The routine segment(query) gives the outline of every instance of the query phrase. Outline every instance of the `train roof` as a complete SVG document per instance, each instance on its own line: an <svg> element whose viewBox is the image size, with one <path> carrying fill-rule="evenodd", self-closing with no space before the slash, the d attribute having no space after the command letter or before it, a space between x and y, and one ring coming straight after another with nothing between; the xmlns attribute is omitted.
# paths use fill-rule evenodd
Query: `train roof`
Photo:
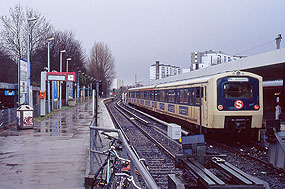
<svg viewBox="0 0 285 189"><path fill-rule="evenodd" d="M209 75L208 77L204 77L192 79L190 79L174 82L166 83L157 85L156 88L163 88L171 86L177 87L180 86L193 84L200 83L204 83L208 81L211 77Z"/></svg>
<svg viewBox="0 0 285 189"><path fill-rule="evenodd" d="M232 72L227 72L205 76L193 78L189 78L182 80L169 82L146 86L134 88L129 89L129 91L142 90L152 89L157 88L163 88L171 86L175 86L176 87L186 85L194 84L199 83L203 83L207 82L210 78L218 77L231 75L239 73L238 75L241 76L248 75L258 77L262 78L261 77L261 76L249 72L239 71L230 71Z"/></svg>
<svg viewBox="0 0 285 189"><path fill-rule="evenodd" d="M276 80L274 81L263 81L262 85L264 86L262 87L272 87L279 86L283 86L283 80Z"/></svg>

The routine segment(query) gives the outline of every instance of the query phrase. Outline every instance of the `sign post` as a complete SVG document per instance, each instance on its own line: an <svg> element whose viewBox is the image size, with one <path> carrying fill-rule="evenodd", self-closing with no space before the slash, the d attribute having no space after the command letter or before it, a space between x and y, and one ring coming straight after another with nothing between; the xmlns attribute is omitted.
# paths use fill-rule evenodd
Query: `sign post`
<svg viewBox="0 0 285 189"><path fill-rule="evenodd" d="M68 82L70 86L75 80L75 72L47 72L46 79L48 81L53 81L64 82ZM69 92L73 93L72 92L72 90L67 90L65 91L70 91L65 95L68 96L69 96ZM57 88L53 89L55 94L56 94L56 89ZM70 95L71 97L73 96L71 95ZM54 96L53 96L54 98L56 97ZM61 104L60 107L61 109ZM61 95L60 96L61 98Z"/></svg>

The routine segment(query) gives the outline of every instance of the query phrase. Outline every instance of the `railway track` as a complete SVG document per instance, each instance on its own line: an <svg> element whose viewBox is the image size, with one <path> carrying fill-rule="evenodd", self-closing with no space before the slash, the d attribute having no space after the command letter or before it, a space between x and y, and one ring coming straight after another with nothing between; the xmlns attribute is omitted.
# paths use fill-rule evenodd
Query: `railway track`
<svg viewBox="0 0 285 189"><path fill-rule="evenodd" d="M140 118L118 104L112 103L107 105L107 106L110 113L115 121L115 124L122 130L123 130L128 139L129 143L134 147L138 154L140 158L145 159L145 163L148 168L150 173L153 177L157 184L161 188L168 188L168 174L181 174L180 170L175 168L175 154L182 151L181 145L179 148L179 144L173 141L158 130L153 127L151 123L145 120ZM145 186L142 180L138 179L144 189Z"/></svg>
<svg viewBox="0 0 285 189"><path fill-rule="evenodd" d="M140 153L141 157L150 156L147 162L154 177L158 184L162 188L167 188L167 174L177 171L176 173L181 174L181 171L174 169L174 165L165 165L165 162L169 162L173 161L174 155L182 152L181 144L171 141L172 145L169 145L169 141L167 136L167 129L166 125L152 118L150 118L143 113L131 107L127 106L123 106L113 104L114 110L115 108L118 114L122 114L123 112L125 118L127 117L129 121L136 125L140 126L136 128L143 128L144 133L152 133L150 138L154 138L160 143L162 143L162 146L166 146L166 148L171 154L166 155L169 159L167 160L164 155L153 156L150 151L149 146L143 146L147 149L142 149ZM271 188L281 188L285 187L285 174L279 169L274 167L270 164L264 160L265 154L262 155L263 159L259 159L260 155L255 155L258 153L262 153L262 150L255 147L255 152L249 153L249 151L244 148L232 148L229 146L216 142L207 142L207 150L208 154L214 153L215 154L226 154L226 160L235 166L249 174L257 177L268 182ZM125 128L122 130L130 130L130 128ZM168 172L167 169L169 169L175 170ZM167 166L162 169L159 168L162 166ZM135 136L132 140L137 141ZM152 144L155 146L160 146L157 144ZM185 176L185 172L183 172L183 176ZM173 145L174 147L168 147ZM162 176L163 173L166 176Z"/></svg>

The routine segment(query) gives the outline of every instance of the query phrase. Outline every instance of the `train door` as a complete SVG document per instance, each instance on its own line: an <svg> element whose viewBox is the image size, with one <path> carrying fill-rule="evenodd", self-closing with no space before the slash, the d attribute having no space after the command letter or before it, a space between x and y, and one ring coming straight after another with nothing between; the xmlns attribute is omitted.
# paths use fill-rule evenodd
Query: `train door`
<svg viewBox="0 0 285 189"><path fill-rule="evenodd" d="M204 86L204 91L203 89L204 93L204 97L202 105L203 103L203 125L206 126L207 126L208 122L208 101L207 96L208 98L207 93L207 86Z"/></svg>

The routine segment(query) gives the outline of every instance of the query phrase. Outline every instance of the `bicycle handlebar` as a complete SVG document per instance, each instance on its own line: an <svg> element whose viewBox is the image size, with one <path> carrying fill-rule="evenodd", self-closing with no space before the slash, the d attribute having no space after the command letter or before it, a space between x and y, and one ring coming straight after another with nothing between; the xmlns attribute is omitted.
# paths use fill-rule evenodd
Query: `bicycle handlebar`
<svg viewBox="0 0 285 189"><path fill-rule="evenodd" d="M106 136L108 136L106 137L110 140L116 141L121 144L122 144L121 140L118 139L112 136L111 136L104 132L100 133Z"/></svg>
<svg viewBox="0 0 285 189"><path fill-rule="evenodd" d="M113 146L111 146L111 148L107 150L103 151L103 152L90 149L91 152L100 154L104 155L108 155L110 154L114 156L120 160L123 161L131 162L129 161L131 160L125 159L119 156L117 152L115 151L115 147Z"/></svg>
<svg viewBox="0 0 285 189"><path fill-rule="evenodd" d="M115 173L115 176L122 176L127 178L128 182L131 182L135 188L140 189L142 189L138 186L137 186L133 178L134 177L125 173Z"/></svg>

